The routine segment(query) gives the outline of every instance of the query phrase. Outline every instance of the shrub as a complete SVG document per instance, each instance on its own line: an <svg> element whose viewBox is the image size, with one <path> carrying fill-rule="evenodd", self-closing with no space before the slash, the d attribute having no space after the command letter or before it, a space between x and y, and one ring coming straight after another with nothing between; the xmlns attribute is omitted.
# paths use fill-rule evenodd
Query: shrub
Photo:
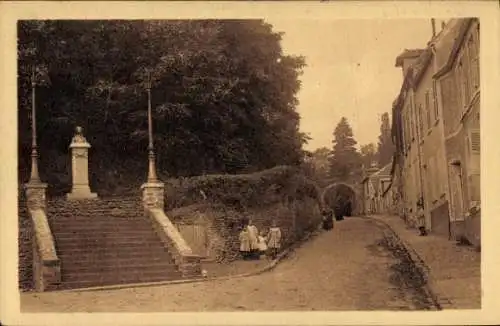
<svg viewBox="0 0 500 326"><path fill-rule="evenodd" d="M165 190L165 205L170 209L194 204L204 200L202 192L206 195L207 201L213 204L221 204L239 209L243 209L280 202L287 199L289 200L300 199L307 197L319 200L319 192L315 184L304 176L298 169L287 166L280 166L252 174L230 175L208 175L185 178L170 179L166 181Z"/></svg>
<svg viewBox="0 0 500 326"><path fill-rule="evenodd" d="M259 230L267 230L275 219L283 232L282 249L286 248L295 242L307 232L317 228L321 220L319 205L319 191L315 184L293 167L281 166L272 169L250 174L238 175L210 175L188 178L171 179L166 182L166 206L171 210L168 214L174 221L178 222L182 220L186 223L195 215L202 214L218 236L216 254L216 260L229 261L235 259L238 253L238 228L244 219L251 218ZM206 201L200 191L203 191L207 198Z"/></svg>

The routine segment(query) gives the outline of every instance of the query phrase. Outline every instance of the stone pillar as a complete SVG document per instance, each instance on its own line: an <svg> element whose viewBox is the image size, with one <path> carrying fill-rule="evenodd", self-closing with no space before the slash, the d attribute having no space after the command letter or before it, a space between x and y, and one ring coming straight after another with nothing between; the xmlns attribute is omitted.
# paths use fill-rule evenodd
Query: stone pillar
<svg viewBox="0 0 500 326"><path fill-rule="evenodd" d="M83 136L81 127L77 127L75 136L74 136L70 145L70 149L72 157L72 188L71 192L67 194L67 199L71 200L88 199L92 199L97 197L97 194L91 192L89 185L88 170L88 153L90 145Z"/></svg>
<svg viewBox="0 0 500 326"><path fill-rule="evenodd" d="M26 194L27 200L27 205L30 210L41 209L45 211L46 207L46 194L47 184L39 182L30 182L25 185Z"/></svg>
<svg viewBox="0 0 500 326"><path fill-rule="evenodd" d="M143 205L145 210L156 208L164 210L164 183L160 182L147 182L141 186Z"/></svg>

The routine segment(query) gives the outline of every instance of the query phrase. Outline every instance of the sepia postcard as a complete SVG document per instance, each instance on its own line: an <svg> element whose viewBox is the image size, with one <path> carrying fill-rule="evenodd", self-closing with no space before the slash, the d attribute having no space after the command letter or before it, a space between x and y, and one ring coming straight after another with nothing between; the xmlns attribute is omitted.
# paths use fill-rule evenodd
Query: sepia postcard
<svg viewBox="0 0 500 326"><path fill-rule="evenodd" d="M317 325L496 324L500 321L498 231L498 138L500 7L495 1L257 1L108 1L22 2L1 2L1 137L2 323L8 325L72 324L151 325L271 325L300 324Z"/></svg>

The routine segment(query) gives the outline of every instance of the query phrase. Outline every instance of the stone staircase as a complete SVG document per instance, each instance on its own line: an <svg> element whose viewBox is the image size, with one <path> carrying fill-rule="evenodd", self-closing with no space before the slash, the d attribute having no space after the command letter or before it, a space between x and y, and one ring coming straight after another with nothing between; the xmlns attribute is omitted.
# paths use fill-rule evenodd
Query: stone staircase
<svg viewBox="0 0 500 326"><path fill-rule="evenodd" d="M159 236L155 232L151 223L144 215L142 204L139 196L131 198L114 198L73 201L68 201L64 198L49 200L47 204L47 215L50 227L54 238L57 254L61 262L61 282L60 289L68 289L121 284L149 282L180 279L182 276L171 255L165 247Z"/></svg>

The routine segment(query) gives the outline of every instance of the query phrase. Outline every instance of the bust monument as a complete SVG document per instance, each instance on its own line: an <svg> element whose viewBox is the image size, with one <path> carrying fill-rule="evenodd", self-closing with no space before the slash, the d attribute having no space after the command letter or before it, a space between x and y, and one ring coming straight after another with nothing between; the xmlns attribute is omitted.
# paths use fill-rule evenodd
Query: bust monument
<svg viewBox="0 0 500 326"><path fill-rule="evenodd" d="M71 200L97 198L96 194L91 192L89 185L88 172L88 153L90 146L83 134L83 128L78 125L75 129L75 134L72 139L70 146L72 161L72 188L71 192L67 194L67 198Z"/></svg>

